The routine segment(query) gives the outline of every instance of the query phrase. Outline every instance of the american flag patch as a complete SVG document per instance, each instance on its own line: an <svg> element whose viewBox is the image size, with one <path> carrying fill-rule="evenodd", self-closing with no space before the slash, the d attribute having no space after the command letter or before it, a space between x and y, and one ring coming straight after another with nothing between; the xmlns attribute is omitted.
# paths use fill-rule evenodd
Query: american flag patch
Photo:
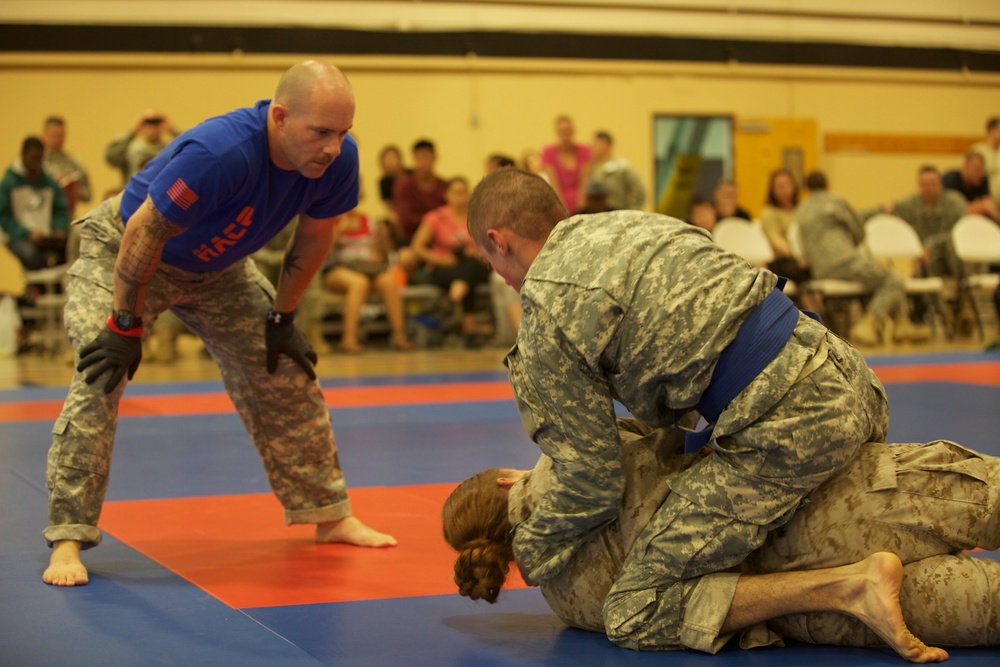
<svg viewBox="0 0 1000 667"><path fill-rule="evenodd" d="M167 194L172 201L183 210L187 211L199 198L197 194L189 188L187 184L179 177L167 191Z"/></svg>

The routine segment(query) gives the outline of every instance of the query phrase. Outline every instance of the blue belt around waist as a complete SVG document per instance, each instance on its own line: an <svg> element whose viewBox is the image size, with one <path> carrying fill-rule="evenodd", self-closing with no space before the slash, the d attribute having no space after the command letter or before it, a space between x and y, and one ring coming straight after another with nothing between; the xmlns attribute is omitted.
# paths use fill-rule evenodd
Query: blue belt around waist
<svg viewBox="0 0 1000 667"><path fill-rule="evenodd" d="M799 311L794 304L781 290L785 282L782 277L776 287L745 319L733 341L723 350L716 364L709 384L695 408L710 425L698 432L685 432L685 453L692 453L706 445L711 438L714 426L722 412L731 402L778 354L790 338L798 321Z"/></svg>

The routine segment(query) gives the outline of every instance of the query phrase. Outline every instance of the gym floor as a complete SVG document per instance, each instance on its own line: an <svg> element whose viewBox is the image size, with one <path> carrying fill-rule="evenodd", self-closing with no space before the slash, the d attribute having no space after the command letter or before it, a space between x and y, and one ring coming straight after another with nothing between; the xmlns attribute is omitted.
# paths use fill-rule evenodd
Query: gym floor
<svg viewBox="0 0 1000 667"><path fill-rule="evenodd" d="M119 665L500 665L756 665L778 660L790 665L898 665L904 663L890 651L795 645L749 651L727 648L715 657L691 652L642 654L616 648L602 636L566 628L549 611L537 590L524 587L515 575L495 606L459 597L450 578L453 554L441 538L440 506L456 483L487 466L531 467L538 450L525 436L500 362L504 349L478 351L444 350L400 354L374 351L361 357L325 356L319 367L356 516L399 539L399 547L381 550L314 544L309 526L285 527L256 455L211 363L190 349L171 366L144 364L123 399L110 486L101 525L106 534L102 546L83 554L92 578L86 587L62 590L42 584L40 577L49 556L40 533L46 522L45 462L52 423L58 413L71 371L68 362L31 357L0 361L0 661L4 667ZM952 347L936 353L871 355L870 362L887 387L892 409L890 439L901 443L947 438L989 454L1000 455L1000 354ZM997 665L998 649L952 650L951 665Z"/></svg>

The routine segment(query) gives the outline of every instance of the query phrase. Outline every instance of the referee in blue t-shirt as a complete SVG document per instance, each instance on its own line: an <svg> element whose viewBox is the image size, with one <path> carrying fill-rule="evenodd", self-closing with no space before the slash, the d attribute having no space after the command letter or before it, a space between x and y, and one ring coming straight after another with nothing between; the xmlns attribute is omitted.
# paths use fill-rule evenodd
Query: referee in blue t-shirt
<svg viewBox="0 0 1000 667"><path fill-rule="evenodd" d="M327 407L314 371L317 356L293 322L297 303L327 254L333 238L333 219L358 203L358 153L350 134L356 104L350 83L339 69L318 60L293 65L280 79L273 99L209 119L178 136L130 182L121 195L100 205L80 221L80 258L68 271L65 321L78 359L69 394L54 427L48 462L49 524L43 535L54 551L42 580L61 587L87 584L88 576L79 552L101 542L97 522L105 494L120 397L141 362L143 330L168 308L201 339L219 366L226 387L262 459L271 485L284 509L286 523L316 523L316 540L376 547L395 545L395 539L370 528L352 516ZM296 216L300 216L275 289L260 273L250 257Z"/></svg>

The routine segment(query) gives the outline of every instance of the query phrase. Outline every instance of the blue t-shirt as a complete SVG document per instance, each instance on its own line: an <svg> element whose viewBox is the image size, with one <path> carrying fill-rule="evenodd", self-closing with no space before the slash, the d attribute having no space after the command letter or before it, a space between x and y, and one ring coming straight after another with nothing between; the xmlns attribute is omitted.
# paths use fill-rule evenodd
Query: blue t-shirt
<svg viewBox="0 0 1000 667"><path fill-rule="evenodd" d="M252 108L244 108L209 119L176 137L168 146L127 184L121 204L122 219L126 222L149 195L157 209L172 223L187 228L164 245L162 262L190 271L204 272L221 270L261 248L300 213L316 218L330 218L357 207L359 183L357 143L349 136L343 141L340 154L319 179L309 179L298 172L279 169L269 159L266 122L270 100L262 100Z"/></svg>

